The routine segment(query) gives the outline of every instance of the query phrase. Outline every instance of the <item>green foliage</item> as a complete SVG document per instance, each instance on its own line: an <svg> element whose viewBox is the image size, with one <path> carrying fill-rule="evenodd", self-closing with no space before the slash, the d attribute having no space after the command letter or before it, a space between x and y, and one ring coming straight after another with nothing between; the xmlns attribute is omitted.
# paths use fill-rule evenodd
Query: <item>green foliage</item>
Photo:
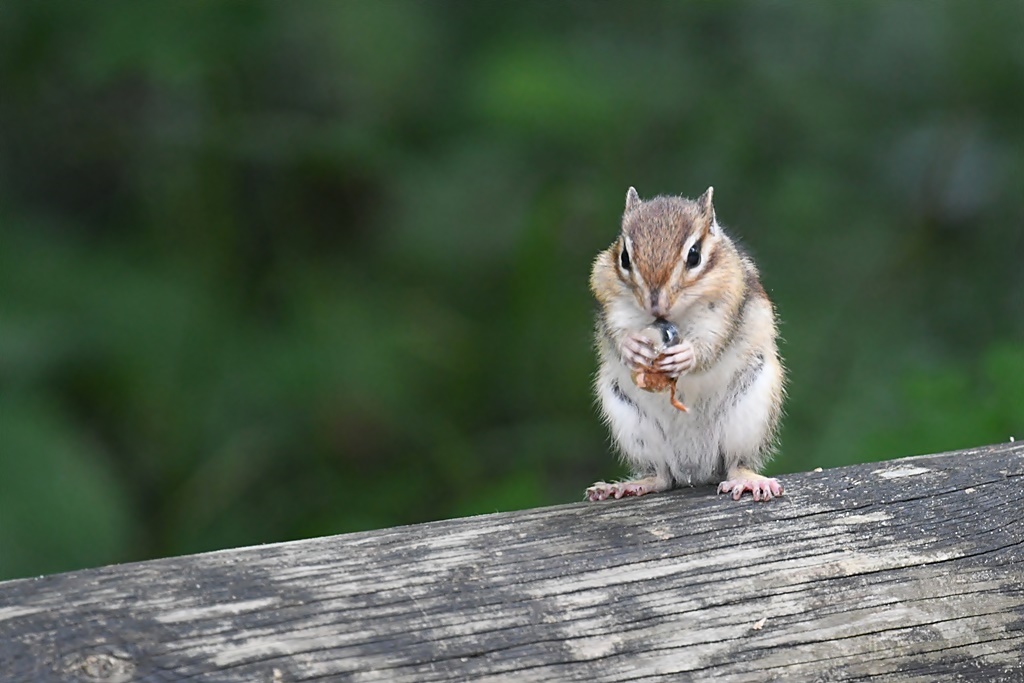
<svg viewBox="0 0 1024 683"><path fill-rule="evenodd" d="M906 444L914 444L917 453L926 453L985 444L994 435L1021 435L1021 408L1024 404L1024 347L1019 345L995 344L979 358L962 361L952 360L926 368L910 368L901 382L903 393L898 404L895 424L881 425L873 436L873 451L883 457L906 448Z"/></svg>
<svg viewBox="0 0 1024 683"><path fill-rule="evenodd" d="M72 566L85 566L108 562L132 547L135 529L126 497L118 485L118 478L91 436L67 420L65 416L40 400L24 395L16 397L4 396L0 403L0 429L4 458L0 459L0 545L9 550L0 556L0 575L15 576L52 572Z"/></svg>
<svg viewBox="0 0 1024 683"><path fill-rule="evenodd" d="M590 261L614 238L626 188L694 196L713 183L719 216L756 256L782 316L790 394L777 473L1024 438L1024 191L1024 54L1019 36L1024 4L891 1L849 3L677 2L272 2L84 3L18 1L0 7L0 577L579 500L586 484L619 472L592 404Z"/></svg>

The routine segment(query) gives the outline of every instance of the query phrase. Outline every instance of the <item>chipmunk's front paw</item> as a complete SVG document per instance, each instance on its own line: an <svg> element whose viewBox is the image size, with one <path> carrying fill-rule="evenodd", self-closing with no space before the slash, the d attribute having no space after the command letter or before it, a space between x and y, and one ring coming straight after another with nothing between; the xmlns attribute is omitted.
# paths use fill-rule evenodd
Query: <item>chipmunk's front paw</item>
<svg viewBox="0 0 1024 683"><path fill-rule="evenodd" d="M654 365L654 370L676 380L680 375L692 370L695 365L695 353L692 343L685 341L665 349L658 358Z"/></svg>
<svg viewBox="0 0 1024 683"><path fill-rule="evenodd" d="M627 366L634 371L651 369L652 364L659 355L650 338L635 332L624 337L620 347L621 354Z"/></svg>
<svg viewBox="0 0 1024 683"><path fill-rule="evenodd" d="M755 501L767 501L782 495L784 490L782 485L777 479L768 477L747 471L720 483L717 493L732 493L733 500L739 500L745 491L750 491Z"/></svg>

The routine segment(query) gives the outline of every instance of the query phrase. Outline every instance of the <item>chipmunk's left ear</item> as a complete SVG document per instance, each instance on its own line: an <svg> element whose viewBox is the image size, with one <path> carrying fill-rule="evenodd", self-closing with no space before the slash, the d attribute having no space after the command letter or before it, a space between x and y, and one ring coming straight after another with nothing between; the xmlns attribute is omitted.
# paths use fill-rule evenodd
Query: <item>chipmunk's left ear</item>
<svg viewBox="0 0 1024 683"><path fill-rule="evenodd" d="M626 198L625 210L628 212L637 207L641 202L636 189L631 186L628 190Z"/></svg>
<svg viewBox="0 0 1024 683"><path fill-rule="evenodd" d="M698 198L696 202L703 216L707 217L710 231L714 231L716 222L713 204L713 196L714 188L710 185L705 192Z"/></svg>

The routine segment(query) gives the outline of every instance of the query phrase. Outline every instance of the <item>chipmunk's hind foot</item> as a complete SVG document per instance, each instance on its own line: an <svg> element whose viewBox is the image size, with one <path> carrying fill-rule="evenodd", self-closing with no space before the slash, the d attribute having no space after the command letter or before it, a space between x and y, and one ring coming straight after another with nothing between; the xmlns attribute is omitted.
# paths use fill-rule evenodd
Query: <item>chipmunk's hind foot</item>
<svg viewBox="0 0 1024 683"><path fill-rule="evenodd" d="M764 476L742 467L730 469L728 479L719 484L718 493L731 493L733 500L740 500L744 492L749 491L755 501L763 502L782 495L784 491L782 484L777 479Z"/></svg>
<svg viewBox="0 0 1024 683"><path fill-rule="evenodd" d="M612 498L619 499L623 497L636 496L667 490L672 487L669 482L655 476L636 480L610 483L604 482L597 482L586 490L586 499L590 501L600 501Z"/></svg>

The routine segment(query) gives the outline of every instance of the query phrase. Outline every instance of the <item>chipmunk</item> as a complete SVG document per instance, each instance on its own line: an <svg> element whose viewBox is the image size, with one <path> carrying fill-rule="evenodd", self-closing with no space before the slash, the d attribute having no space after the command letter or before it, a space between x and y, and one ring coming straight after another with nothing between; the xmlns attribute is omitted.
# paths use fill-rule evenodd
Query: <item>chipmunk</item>
<svg viewBox="0 0 1024 683"><path fill-rule="evenodd" d="M611 247L597 255L589 284L600 306L596 335L600 366L594 387L611 434L625 460L633 466L636 479L614 483L598 482L586 490L590 501L664 491L678 485L698 485L719 482L718 491L739 500L747 490L757 502L769 500L784 492L779 480L758 474L773 450L784 397L784 370L778 350L775 309L761 284L757 268L749 256L732 241L716 220L711 186L697 200L661 196L642 201L633 187L628 190L620 235ZM670 324L679 331L673 344L660 350L645 327ZM662 395L641 390L633 381L639 376L657 391L667 383L650 380L661 377L674 380L672 404Z"/></svg>

